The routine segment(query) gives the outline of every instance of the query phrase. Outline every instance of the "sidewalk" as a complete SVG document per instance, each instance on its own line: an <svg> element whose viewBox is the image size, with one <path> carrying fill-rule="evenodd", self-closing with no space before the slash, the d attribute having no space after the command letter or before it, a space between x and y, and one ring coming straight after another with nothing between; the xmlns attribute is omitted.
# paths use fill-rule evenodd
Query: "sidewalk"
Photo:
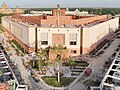
<svg viewBox="0 0 120 90"><path fill-rule="evenodd" d="M103 66L105 61L107 61L109 57L113 54L115 50L118 46L120 43L120 39L115 39L109 47L105 50L104 54L101 55L101 56L94 58L89 58L89 61L93 70L92 71L91 75L89 77L85 78L84 77L83 75L83 79L82 79L78 82L72 87L71 88L70 90L86 90L87 87L86 86L82 84L85 80L90 80L88 79L95 78L93 77L99 74L99 72L102 72Z"/></svg>
<svg viewBox="0 0 120 90"><path fill-rule="evenodd" d="M14 61L16 65L18 66L18 69L20 70L21 74L22 77L25 81L28 78L28 73L27 73L27 70L24 68L24 66L23 67L22 60L21 59L22 57L21 57L16 54L16 52L13 47L11 47L11 45L8 42L5 42L6 45L4 45L4 48L6 48L6 47L9 46L10 49L10 51L8 51L6 50L7 53L10 54L11 52L12 56L10 57L12 61ZM6 45L8 45L6 46Z"/></svg>
<svg viewBox="0 0 120 90"><path fill-rule="evenodd" d="M8 47L9 45L10 51L6 51L8 50L5 51L9 54L11 53L13 55L9 58L13 61L13 63L14 61L17 66L21 74L21 77L25 80L26 84L28 82L30 89L31 90L38 90L42 87L40 86L33 80L31 76L28 75L28 71L26 70L24 66L21 58L26 58L26 56L24 57L18 56L16 53L15 49L7 42L6 43L7 38L3 35L5 34L0 34L0 42L4 37L5 44L3 46L6 50L7 45Z"/></svg>

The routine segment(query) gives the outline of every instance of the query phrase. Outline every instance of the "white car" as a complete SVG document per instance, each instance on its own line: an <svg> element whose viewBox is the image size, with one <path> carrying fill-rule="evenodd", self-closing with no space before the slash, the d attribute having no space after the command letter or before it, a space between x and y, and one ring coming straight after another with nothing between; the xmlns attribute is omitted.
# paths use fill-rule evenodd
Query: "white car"
<svg viewBox="0 0 120 90"><path fill-rule="evenodd" d="M18 85L16 88L16 90L26 90L26 85Z"/></svg>

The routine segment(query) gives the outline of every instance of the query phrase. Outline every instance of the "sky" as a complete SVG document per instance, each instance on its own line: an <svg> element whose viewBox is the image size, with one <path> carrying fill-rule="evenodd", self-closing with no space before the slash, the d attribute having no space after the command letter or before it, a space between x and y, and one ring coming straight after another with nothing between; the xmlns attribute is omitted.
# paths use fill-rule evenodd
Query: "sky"
<svg viewBox="0 0 120 90"><path fill-rule="evenodd" d="M13 8L17 7L15 6L20 6L22 8L43 8L41 7L46 8L55 8L57 4L60 4L61 7L120 7L120 0L0 0L0 4L1 6L4 1L8 6L8 7Z"/></svg>

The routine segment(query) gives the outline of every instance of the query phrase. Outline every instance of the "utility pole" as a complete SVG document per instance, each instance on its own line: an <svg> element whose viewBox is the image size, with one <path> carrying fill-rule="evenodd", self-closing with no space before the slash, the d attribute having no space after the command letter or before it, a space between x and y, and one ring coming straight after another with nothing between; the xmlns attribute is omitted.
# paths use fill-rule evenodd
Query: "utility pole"
<svg viewBox="0 0 120 90"><path fill-rule="evenodd" d="M84 54L83 53L83 25L81 26L80 35L80 55Z"/></svg>
<svg viewBox="0 0 120 90"><path fill-rule="evenodd" d="M35 29L35 51L37 54L38 50L38 39L37 30L37 26Z"/></svg>
<svg viewBox="0 0 120 90"><path fill-rule="evenodd" d="M84 27L83 23L81 26L80 35L80 55L82 61L83 49L83 25Z"/></svg>

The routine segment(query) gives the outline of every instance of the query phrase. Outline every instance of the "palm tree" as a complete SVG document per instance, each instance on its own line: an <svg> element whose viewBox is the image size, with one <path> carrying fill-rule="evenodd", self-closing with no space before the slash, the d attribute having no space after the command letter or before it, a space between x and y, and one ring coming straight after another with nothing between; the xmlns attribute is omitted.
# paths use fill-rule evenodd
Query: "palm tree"
<svg viewBox="0 0 120 90"><path fill-rule="evenodd" d="M59 83L60 81L60 63L61 63L63 58L62 57L65 52L64 50L68 50L66 48L61 45L55 46L55 45L52 47L50 48L54 51L52 51L52 55L55 55L56 59L55 57L55 61L57 66L57 77Z"/></svg>
<svg viewBox="0 0 120 90"><path fill-rule="evenodd" d="M36 60L38 65L39 71L43 73L42 69L45 59L47 59L46 55L48 54L46 53L41 47L35 55L34 59L35 61L33 61L33 65L35 62Z"/></svg>
<svg viewBox="0 0 120 90"><path fill-rule="evenodd" d="M47 54L41 47L38 51L37 56L39 57L38 62L39 71L41 71L43 73L42 69L44 62L47 58L47 56L46 58Z"/></svg>

